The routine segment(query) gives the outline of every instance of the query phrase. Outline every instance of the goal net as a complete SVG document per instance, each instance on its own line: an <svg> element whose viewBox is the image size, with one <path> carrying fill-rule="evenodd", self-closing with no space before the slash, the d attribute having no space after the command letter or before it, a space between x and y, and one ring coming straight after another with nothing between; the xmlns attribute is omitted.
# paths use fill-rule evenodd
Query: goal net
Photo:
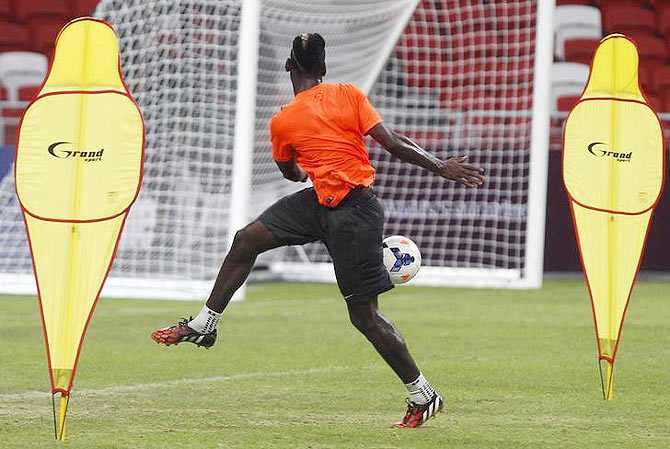
<svg viewBox="0 0 670 449"><path fill-rule="evenodd" d="M130 213L104 294L121 296L203 298L208 292L227 249L233 217L251 219L281 196L302 187L282 179L271 157L269 126L271 115L292 98L291 84L283 68L293 37L300 32L320 32L326 40L328 82L353 82L366 91L389 127L413 139L441 158L467 154L471 162L486 168L488 180L484 187L470 191L391 157L371 141L367 142L378 176L374 187L386 210L386 235L402 234L414 239L422 250L424 265L414 284L501 286L537 286L541 271L545 181L542 164L548 141L543 134L549 118L532 98L543 88L537 75L538 15L536 1L417 0L261 0L257 48L239 40L244 5L242 0L101 0L94 15L110 22L118 33L124 77L143 113L146 126L146 157L142 191ZM20 292L23 284L33 286L30 256L11 176L3 177L0 188L0 290ZM272 250L257 261L271 277L293 280L334 280L327 252L321 244ZM254 130L254 148L234 148L237 97L255 97L255 119L247 124ZM254 92L238 92L239 59L253 57L258 70ZM247 210L230 210L233 182L246 177L252 183ZM252 152L251 170L246 174L232 171L235 151Z"/></svg>
<svg viewBox="0 0 670 449"><path fill-rule="evenodd" d="M471 163L486 168L487 183L481 188L468 189L393 158L368 137L367 144L377 176L374 188L386 210L385 235L401 234L412 238L422 251L423 266L412 285L450 285L508 287L540 287L542 269L549 112L547 106L551 29L550 14L545 1L543 42L538 42L538 3L534 0L437 0L418 2L393 45L373 83L362 85L387 125L398 132L408 136L440 158L467 155ZM268 256L272 270L287 279L312 280L334 280L330 259L323 245L319 243L277 252ZM254 167L256 172L276 176L266 133L255 144L267 158ZM285 57L285 48L296 28L292 28L279 41L279 58ZM545 73L536 77L536 53L545 58L539 69ZM265 105L270 99L259 87L257 101ZM351 54L352 68L360 67L362 58ZM329 40L326 34L328 68L336 65L328 52ZM266 131L269 114L257 123ZM356 81L351 74L345 73L339 80ZM533 93L543 100L533 108ZM289 182L277 181L277 186L291 187ZM287 79L272 82L288 87ZM277 110L277 105L272 105L267 114ZM254 185L262 185L260 179L254 178ZM273 69L280 60L266 66Z"/></svg>

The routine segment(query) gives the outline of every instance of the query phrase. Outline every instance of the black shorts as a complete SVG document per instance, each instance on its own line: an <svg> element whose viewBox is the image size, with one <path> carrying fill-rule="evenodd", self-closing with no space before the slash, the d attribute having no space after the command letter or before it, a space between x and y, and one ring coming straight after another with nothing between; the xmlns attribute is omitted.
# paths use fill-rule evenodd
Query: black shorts
<svg viewBox="0 0 670 449"><path fill-rule="evenodd" d="M308 188L282 198L263 212L258 218L284 245L300 245L317 241L323 241L333 261L337 282L342 294L347 301L360 301L389 290L394 286L383 263L382 247L383 225L384 219L383 208L371 189L363 187L356 187L334 209L319 205L315 189Z"/></svg>

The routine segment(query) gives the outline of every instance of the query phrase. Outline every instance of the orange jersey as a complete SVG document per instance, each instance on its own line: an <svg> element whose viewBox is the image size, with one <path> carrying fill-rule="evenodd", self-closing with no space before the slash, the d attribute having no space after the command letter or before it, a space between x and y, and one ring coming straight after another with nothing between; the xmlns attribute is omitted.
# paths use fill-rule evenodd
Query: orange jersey
<svg viewBox="0 0 670 449"><path fill-rule="evenodd" d="M274 159L283 163L294 159L308 175L314 185L320 205L334 207L356 186L370 186L374 180L375 169L371 166L363 138L370 129L382 121L365 94L352 84L321 83L305 91L298 93L292 102L282 108L280 112L273 116L270 126Z"/></svg>

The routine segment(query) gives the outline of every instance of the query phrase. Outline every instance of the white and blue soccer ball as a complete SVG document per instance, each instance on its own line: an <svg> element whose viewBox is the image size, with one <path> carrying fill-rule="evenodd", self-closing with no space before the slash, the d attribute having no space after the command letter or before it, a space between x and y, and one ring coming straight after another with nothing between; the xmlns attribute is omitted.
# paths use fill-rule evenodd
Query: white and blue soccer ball
<svg viewBox="0 0 670 449"><path fill-rule="evenodd" d="M395 284L402 284L407 282L413 278L419 271L421 264L421 254L416 244L410 239L404 236L398 235L394 235L383 240L383 256L384 264L389 273L391 281Z"/></svg>

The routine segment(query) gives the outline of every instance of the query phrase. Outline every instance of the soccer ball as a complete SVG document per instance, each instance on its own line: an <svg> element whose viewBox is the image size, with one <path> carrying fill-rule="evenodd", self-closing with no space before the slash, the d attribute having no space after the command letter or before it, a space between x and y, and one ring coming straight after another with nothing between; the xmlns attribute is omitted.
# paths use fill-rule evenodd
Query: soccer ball
<svg viewBox="0 0 670 449"><path fill-rule="evenodd" d="M399 235L387 237L383 242L383 256L384 264L389 273L391 281L395 284L402 284L407 282L413 278L417 273L421 265L421 254L416 244L409 238Z"/></svg>

